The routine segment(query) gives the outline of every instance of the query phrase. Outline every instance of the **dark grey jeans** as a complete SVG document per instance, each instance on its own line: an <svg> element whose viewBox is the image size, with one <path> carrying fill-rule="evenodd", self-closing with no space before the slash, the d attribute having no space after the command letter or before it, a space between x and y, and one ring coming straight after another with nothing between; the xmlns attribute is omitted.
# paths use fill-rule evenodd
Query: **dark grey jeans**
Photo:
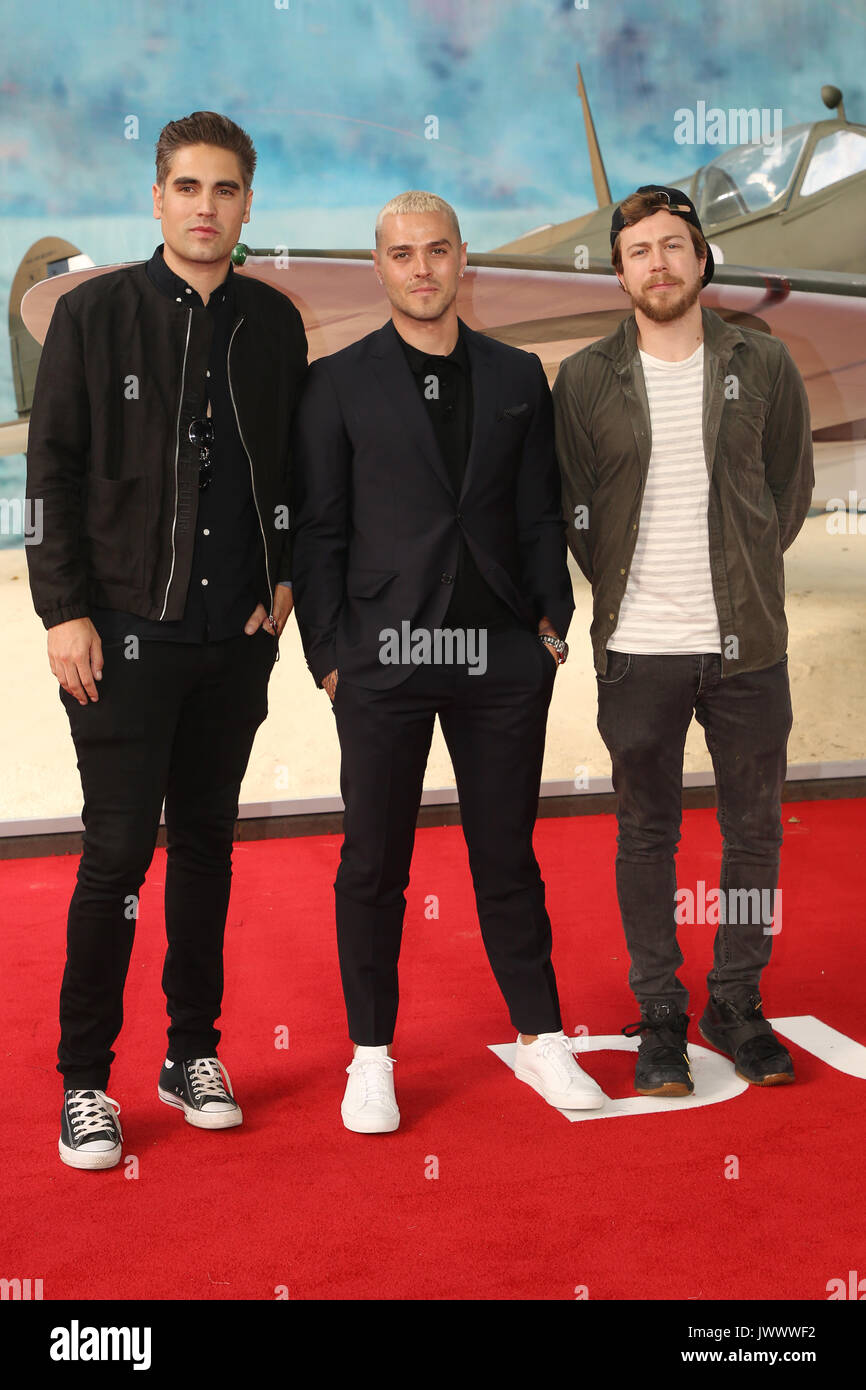
<svg viewBox="0 0 866 1390"><path fill-rule="evenodd" d="M686 1010L689 996L675 973L684 960L677 939L675 857L681 831L683 750L692 715L702 724L715 775L719 821L723 842L718 902L703 914L706 926L717 920L713 966L707 978L709 991L739 1005L758 990L761 974L771 954L781 838L781 793L786 771L786 749L792 718L786 658L765 669L722 678L720 655L635 655L610 651L606 676L598 679L598 727L611 756L619 828L616 873L618 899L631 963L629 983L640 1005L666 998ZM700 914L711 889L697 885L679 898L679 916L688 922L690 904Z"/></svg>

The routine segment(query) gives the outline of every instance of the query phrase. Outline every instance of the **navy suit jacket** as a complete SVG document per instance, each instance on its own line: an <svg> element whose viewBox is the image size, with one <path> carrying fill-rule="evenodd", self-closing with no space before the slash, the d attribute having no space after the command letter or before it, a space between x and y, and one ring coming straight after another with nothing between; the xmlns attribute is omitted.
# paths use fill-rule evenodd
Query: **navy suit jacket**
<svg viewBox="0 0 866 1390"><path fill-rule="evenodd" d="M575 606L567 563L560 476L555 455L550 391L539 358L462 326L472 367L473 433L460 496L453 491L429 418L392 321L383 328L311 366L294 419L293 462L293 571L294 605L308 665L318 685L333 668L361 687L380 690L403 682L415 667L381 663L382 632L408 621L412 630L441 628L451 597L462 535L483 577L523 624L534 627L545 614L564 637Z"/></svg>

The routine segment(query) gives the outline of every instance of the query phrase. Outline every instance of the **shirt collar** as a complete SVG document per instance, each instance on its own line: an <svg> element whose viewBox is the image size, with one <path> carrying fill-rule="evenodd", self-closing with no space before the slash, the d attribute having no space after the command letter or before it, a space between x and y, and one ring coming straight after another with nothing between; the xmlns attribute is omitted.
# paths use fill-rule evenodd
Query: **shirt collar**
<svg viewBox="0 0 866 1390"><path fill-rule="evenodd" d="M469 362L462 322L458 321L458 338L457 343L451 353L444 356L426 353L408 342L397 334L411 369L415 373L422 373L430 363L438 364L444 361L453 363L465 371L469 369Z"/></svg>
<svg viewBox="0 0 866 1390"><path fill-rule="evenodd" d="M221 285L211 292L207 306L204 306L200 295L169 267L164 258L164 245L160 244L156 249L146 267L146 273L151 281L163 294L179 302L198 307L216 308L231 301L233 293L233 268L230 263L227 274Z"/></svg>

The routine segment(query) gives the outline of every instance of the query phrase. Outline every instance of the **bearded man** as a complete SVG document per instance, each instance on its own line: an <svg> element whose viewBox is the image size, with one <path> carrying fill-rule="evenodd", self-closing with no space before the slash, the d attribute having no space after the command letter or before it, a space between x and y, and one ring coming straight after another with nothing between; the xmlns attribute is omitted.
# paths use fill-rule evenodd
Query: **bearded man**
<svg viewBox="0 0 866 1390"><path fill-rule="evenodd" d="M571 550L593 589L592 642L598 689L598 727L611 756L619 831L616 870L618 900L631 961L630 981L642 1018L622 1031L641 1035L634 1086L644 1095L684 1096L694 1091L687 1050L688 994L675 973L684 960L677 942L675 856L680 834L683 748L692 716L702 725L714 768L723 844L718 927L700 1034L734 1060L739 1076L763 1087L794 1081L792 1059L761 1013L760 978L770 958L781 840L781 798L791 720L782 556L805 520L814 484L808 405L803 383L784 345L769 334L725 322L698 300L715 267L694 206L681 190L648 184L615 209L611 229L612 264L634 310L613 333L563 362L553 391L557 442Z"/></svg>

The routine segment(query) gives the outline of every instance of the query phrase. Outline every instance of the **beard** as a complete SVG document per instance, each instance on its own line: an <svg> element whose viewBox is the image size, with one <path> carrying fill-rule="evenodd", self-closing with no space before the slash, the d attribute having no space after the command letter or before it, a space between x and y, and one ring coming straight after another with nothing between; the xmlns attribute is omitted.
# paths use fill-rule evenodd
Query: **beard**
<svg viewBox="0 0 866 1390"><path fill-rule="evenodd" d="M659 323L669 322L681 317L694 305L703 287L702 279L699 275L691 284L682 283L680 290L661 299L650 290L635 293L628 292L634 306L640 310L650 320Z"/></svg>

